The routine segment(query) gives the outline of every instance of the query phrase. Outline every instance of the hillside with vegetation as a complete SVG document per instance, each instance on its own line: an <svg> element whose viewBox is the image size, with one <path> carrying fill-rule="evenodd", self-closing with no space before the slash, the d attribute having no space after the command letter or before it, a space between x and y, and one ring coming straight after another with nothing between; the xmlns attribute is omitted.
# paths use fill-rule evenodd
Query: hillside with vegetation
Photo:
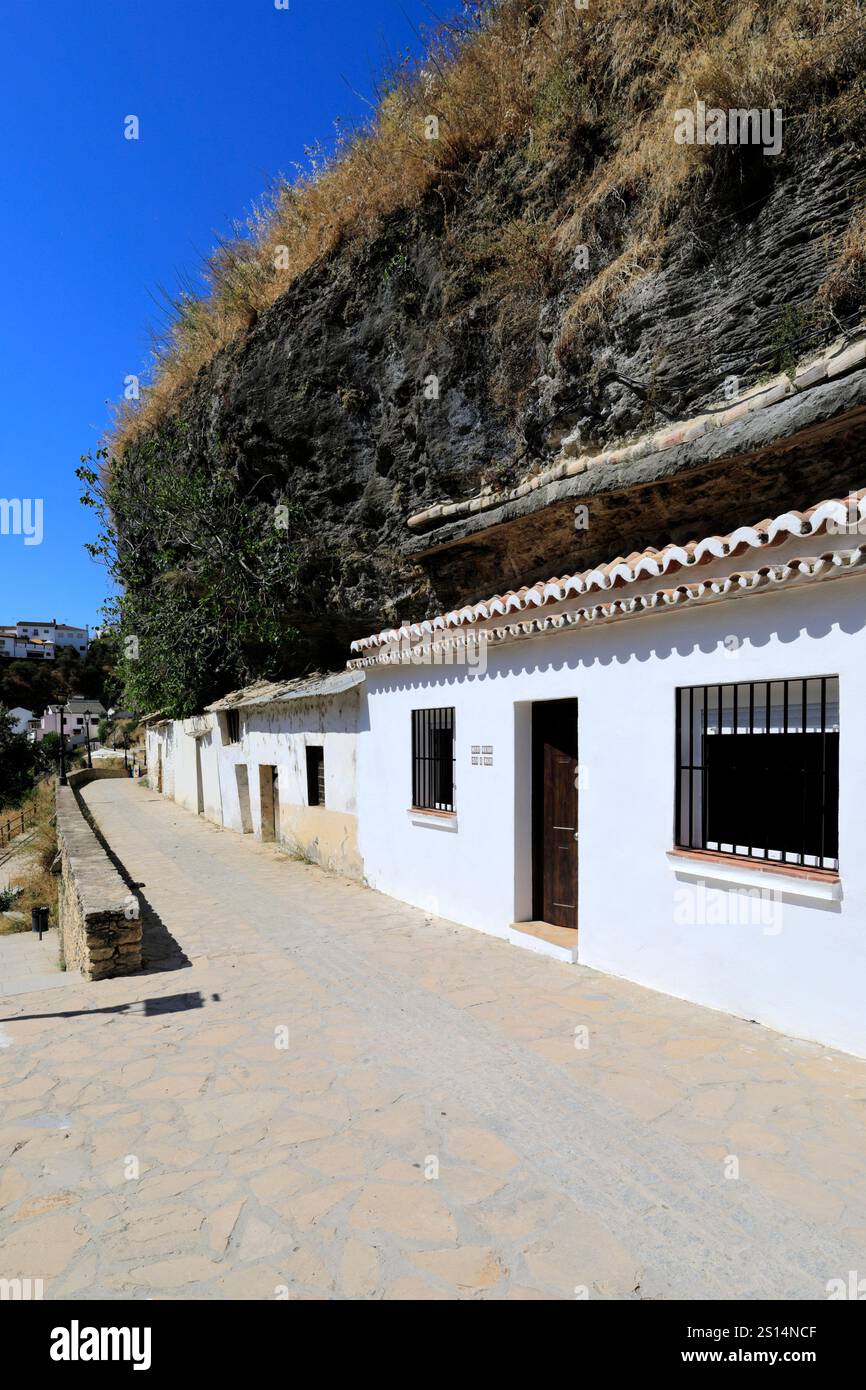
<svg viewBox="0 0 866 1390"><path fill-rule="evenodd" d="M569 0L505 0L471 4L433 36L424 62L400 65L384 80L370 125L341 136L336 154L279 183L207 263L208 295L179 297L140 403L122 408L107 448L80 469L87 498L103 515L99 552L123 588L123 633L135 639L124 673L133 704L186 715L231 686L344 661L347 640L411 611L414 616L471 594L472 570L439 581L407 550L406 518L428 506L532 478L576 427L598 448L702 408L731 373L748 385L785 368L857 321L866 298L866 15L855 1L592 0L584 11ZM782 110L784 138L778 154L754 145L676 144L675 113L699 100L709 107Z"/></svg>
<svg viewBox="0 0 866 1390"><path fill-rule="evenodd" d="M119 656L119 638L115 636L92 639L84 656L71 646L59 646L54 660L0 660L0 707L27 709L38 715L50 704L62 703L71 695L78 695L101 702L106 708L117 703L123 685L117 671Z"/></svg>

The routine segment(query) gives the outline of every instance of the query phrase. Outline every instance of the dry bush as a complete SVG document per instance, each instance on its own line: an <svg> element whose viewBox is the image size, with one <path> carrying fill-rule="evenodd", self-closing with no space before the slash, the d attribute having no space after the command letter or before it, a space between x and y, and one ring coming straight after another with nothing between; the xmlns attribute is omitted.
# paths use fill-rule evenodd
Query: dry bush
<svg viewBox="0 0 866 1390"><path fill-rule="evenodd" d="M602 270L581 292L564 313L556 350L561 356L578 351L596 336L609 315L614 304L630 285L658 265L662 250L657 242L644 241L628 248Z"/></svg>
<svg viewBox="0 0 866 1390"><path fill-rule="evenodd" d="M112 442L115 453L174 411L200 371L222 348L239 339L296 278L337 249L373 238L390 213L418 206L432 188L445 186L489 149L524 149L528 165L554 159L564 142L584 138L604 150L575 181L543 236L565 257L579 244L606 246L606 269L595 264L600 284L581 291L567 314L559 352L585 340L593 323L635 276L659 263L673 219L698 207L726 164L717 147L673 143L673 112L702 98L709 105L784 108L787 136L803 144L828 133L862 140L866 21L856 0L767 0L758 8L747 0L592 0L587 11L577 11L572 0L464 0L466 23L443 26L422 65L404 66L388 80L368 127L341 137L333 160L311 151L309 164L292 182L282 181L208 261L209 294L201 299L185 294L173 305L173 320L157 350L152 383L138 404L119 407ZM425 117L435 114L440 121L440 140L424 139Z"/></svg>
<svg viewBox="0 0 866 1390"><path fill-rule="evenodd" d="M839 320L857 310L866 298L866 208L855 214L848 228L840 254L831 272L820 287L817 297L817 309L819 316L827 320Z"/></svg>

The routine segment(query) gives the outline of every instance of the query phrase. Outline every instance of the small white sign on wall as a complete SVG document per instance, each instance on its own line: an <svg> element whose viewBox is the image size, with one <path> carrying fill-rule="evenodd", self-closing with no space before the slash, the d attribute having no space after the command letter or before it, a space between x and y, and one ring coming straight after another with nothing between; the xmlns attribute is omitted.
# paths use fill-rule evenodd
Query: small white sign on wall
<svg viewBox="0 0 866 1390"><path fill-rule="evenodd" d="M471 762L473 766L493 766L493 754L494 750L492 745L471 745Z"/></svg>

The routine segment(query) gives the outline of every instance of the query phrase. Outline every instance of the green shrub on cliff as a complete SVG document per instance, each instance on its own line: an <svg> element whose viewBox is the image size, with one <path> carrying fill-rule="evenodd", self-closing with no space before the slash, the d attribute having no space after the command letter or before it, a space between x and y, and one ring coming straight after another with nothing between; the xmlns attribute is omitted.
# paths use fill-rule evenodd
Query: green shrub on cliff
<svg viewBox="0 0 866 1390"><path fill-rule="evenodd" d="M107 450L83 458L77 475L84 486L82 501L97 510L102 525L98 540L87 548L94 557L105 561L112 579L123 592L116 605L120 634L120 666L127 703L140 710L165 709L180 718L196 711L213 692L279 668L297 633L286 615L295 599L299 519L296 510L257 497L255 484L245 492L229 464L207 467L182 462L177 449L183 426L166 423L122 469L109 467Z"/></svg>

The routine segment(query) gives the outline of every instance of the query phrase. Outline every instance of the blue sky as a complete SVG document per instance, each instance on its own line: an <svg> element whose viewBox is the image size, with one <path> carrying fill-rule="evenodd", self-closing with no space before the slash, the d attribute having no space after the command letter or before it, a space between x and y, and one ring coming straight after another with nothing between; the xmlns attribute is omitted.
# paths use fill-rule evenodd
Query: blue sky
<svg viewBox="0 0 866 1390"><path fill-rule="evenodd" d="M95 624L108 589L107 576L82 548L94 535L94 516L78 504L80 488L74 474L80 455L95 448L110 418L108 403L122 395L124 376L146 368L158 286L176 287L179 275L190 275L232 219L243 216L274 176L302 159L305 145L332 140L334 117L355 122L368 110L354 91L367 96L388 59L420 47L415 30L433 22L434 0L291 0L288 11L276 8L274 0L95 0L24 3L0 0L0 51L4 55L0 102L0 264L3 268L3 332L0 336L0 498L44 499L42 544L25 545L23 535L0 534L0 623L25 618ZM124 118L132 113L140 119L140 140L124 139Z"/></svg>

